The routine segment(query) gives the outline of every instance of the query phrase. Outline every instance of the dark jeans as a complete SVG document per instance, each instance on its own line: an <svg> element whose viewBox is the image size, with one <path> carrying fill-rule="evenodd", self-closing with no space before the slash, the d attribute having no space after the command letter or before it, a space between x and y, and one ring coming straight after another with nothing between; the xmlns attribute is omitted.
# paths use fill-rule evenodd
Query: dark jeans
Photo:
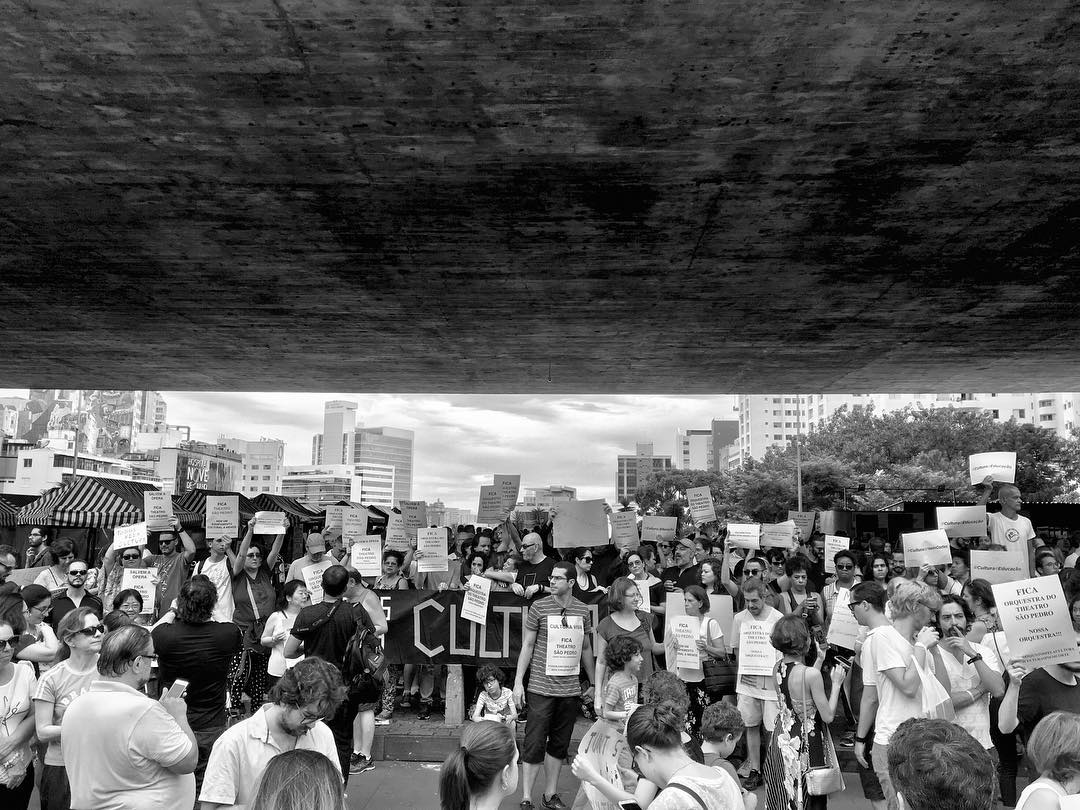
<svg viewBox="0 0 1080 810"><path fill-rule="evenodd" d="M28 767L26 775L23 780L18 786L11 788L0 786L0 807L4 810L27 810L35 784L33 764Z"/></svg>
<svg viewBox="0 0 1080 810"><path fill-rule="evenodd" d="M225 730L224 726L211 729L193 730L198 749L198 761L194 772L196 792L196 798L198 798L209 758L213 745Z"/></svg>
<svg viewBox="0 0 1080 810"><path fill-rule="evenodd" d="M39 788L41 810L70 810L71 803L70 788L65 766L43 764Z"/></svg>
<svg viewBox="0 0 1080 810"><path fill-rule="evenodd" d="M350 760L352 751L353 729L353 722L357 715L360 704L360 695L351 691L346 700L341 703L336 713L327 723L333 735L345 786L348 785Z"/></svg>
<svg viewBox="0 0 1080 810"><path fill-rule="evenodd" d="M997 770L1001 801L1006 807L1013 807L1016 803L1016 784L1019 762L1017 754L1017 738L1015 734L1003 734L999 731L998 716L1001 699L991 698L989 711L990 723L990 735L998 756L998 766Z"/></svg>

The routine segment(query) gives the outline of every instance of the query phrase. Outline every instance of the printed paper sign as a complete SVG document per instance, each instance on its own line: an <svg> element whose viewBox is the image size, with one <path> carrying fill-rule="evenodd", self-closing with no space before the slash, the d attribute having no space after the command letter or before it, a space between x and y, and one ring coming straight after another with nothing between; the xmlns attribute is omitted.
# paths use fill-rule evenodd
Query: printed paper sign
<svg viewBox="0 0 1080 810"><path fill-rule="evenodd" d="M673 617L671 624L671 634L674 640L676 652L676 667L693 670L701 669L701 661L696 642L700 631L700 620L696 617L684 615Z"/></svg>
<svg viewBox="0 0 1080 810"><path fill-rule="evenodd" d="M580 546L592 547L608 544L608 524L603 500L587 500L585 501L570 501L560 504L553 525L553 546L557 548L572 548Z"/></svg>
<svg viewBox="0 0 1080 810"><path fill-rule="evenodd" d="M970 579L983 579L993 584L997 584L1013 582L1028 578L1028 563L1026 558L1012 552L972 550L970 554Z"/></svg>
<svg viewBox="0 0 1080 810"><path fill-rule="evenodd" d="M377 576L381 575L382 539L379 535L368 535L353 541L350 550L352 568L364 576Z"/></svg>
<svg viewBox="0 0 1080 810"><path fill-rule="evenodd" d="M343 543L346 547L363 539L368 536L368 514L366 509L352 508L345 508L340 525Z"/></svg>
<svg viewBox="0 0 1080 810"><path fill-rule="evenodd" d="M721 635L725 637L724 645L729 646L725 634L730 634L734 618L733 601L731 595L710 593L709 598L710 607L708 613L709 617L716 620L721 630ZM671 645L671 620L677 616L686 616L684 594L679 591L664 593L666 607L664 616L665 644ZM673 671L674 661L668 661L668 669ZM719 639L715 639L717 646L722 646ZM647 589L643 587L638 588L643 591Z"/></svg>
<svg viewBox="0 0 1080 810"><path fill-rule="evenodd" d="M172 502L169 495L161 491L149 490L144 493L144 515L148 528L154 532L171 528L173 516ZM232 532L236 532L234 527Z"/></svg>
<svg viewBox="0 0 1080 810"><path fill-rule="evenodd" d="M322 602L324 595L322 583L322 575L324 571L337 563L331 558L327 558L320 562L302 568L301 571L308 591L309 591L311 604L318 604Z"/></svg>
<svg viewBox="0 0 1080 810"><path fill-rule="evenodd" d="M120 526L115 529L112 546L114 550L142 546L147 543L147 524L146 521L127 526Z"/></svg>
<svg viewBox="0 0 1080 810"><path fill-rule="evenodd" d="M937 528L945 531L948 537L953 538L984 537L987 533L987 514L985 504L974 506L944 507L936 507L936 518Z"/></svg>
<svg viewBox="0 0 1080 810"><path fill-rule="evenodd" d="M587 729L578 746L576 757L588 761L606 783L622 787L623 783L623 776L619 766L620 760L629 763L634 755L630 752L623 730L623 724L601 720L594 723ZM591 783L583 781L573 804L570 810L619 810L620 806L603 795L599 789Z"/></svg>
<svg viewBox="0 0 1080 810"><path fill-rule="evenodd" d="M948 536L943 529L901 534L904 553L905 566L916 569L925 563L934 566L951 564L952 558L952 551L949 544Z"/></svg>
<svg viewBox="0 0 1080 810"><path fill-rule="evenodd" d="M993 476L993 480L998 483L1015 483L1016 452L989 452L969 455L969 465L970 481L972 485L981 483L987 475Z"/></svg>
<svg viewBox="0 0 1080 810"><path fill-rule="evenodd" d="M548 633L547 638L546 661L545 674L549 676L578 676L580 667L580 659L584 634L584 625L582 616L547 616Z"/></svg>
<svg viewBox="0 0 1080 810"><path fill-rule="evenodd" d="M205 526L206 536L210 538L226 536L232 538L236 538L239 527L239 501L238 496L215 496L207 495L205 503Z"/></svg>
<svg viewBox="0 0 1080 810"><path fill-rule="evenodd" d="M760 524L754 523L747 524L727 523L728 541L732 548L760 549L761 528Z"/></svg>
<svg viewBox="0 0 1080 810"><path fill-rule="evenodd" d="M794 521L799 531L799 535L803 542L808 542L813 532L817 513L812 511L808 512L790 511L788 513L789 520Z"/></svg>
<svg viewBox="0 0 1080 810"><path fill-rule="evenodd" d="M502 522L505 517L501 491L497 485L480 486L479 504L477 514L477 523L484 524L494 524Z"/></svg>
<svg viewBox="0 0 1080 810"><path fill-rule="evenodd" d="M344 505L332 505L326 507L324 529L343 529L343 517L347 509L352 508Z"/></svg>
<svg viewBox="0 0 1080 810"><path fill-rule="evenodd" d="M386 548L398 550L407 553L411 548L410 541L405 529L402 515L391 511L388 515L388 521L386 529Z"/></svg>
<svg viewBox="0 0 1080 810"><path fill-rule="evenodd" d="M515 508L518 502L521 477L520 475L494 475L494 485L499 490L501 501L501 505L504 518L510 514Z"/></svg>
<svg viewBox="0 0 1080 810"><path fill-rule="evenodd" d="M416 536L416 529L427 526L426 502L422 501L401 501L400 504L401 515L406 534L410 539Z"/></svg>
<svg viewBox="0 0 1080 810"><path fill-rule="evenodd" d="M611 538L613 543L621 549L626 548L634 549L638 546L637 515L632 511L613 512L608 516L611 524Z"/></svg>
<svg viewBox="0 0 1080 810"><path fill-rule="evenodd" d="M780 656L770 642L771 627L764 622L756 621L744 621L741 626L738 644L738 676L772 676L775 665Z"/></svg>
<svg viewBox="0 0 1080 810"><path fill-rule="evenodd" d="M460 613L461 617L481 625L486 625L492 580L482 576L471 575L465 585L465 592Z"/></svg>
<svg viewBox="0 0 1080 810"><path fill-rule="evenodd" d="M442 527L429 528L425 527L417 530L417 572L448 572L447 537L446 529Z"/></svg>
<svg viewBox="0 0 1080 810"><path fill-rule="evenodd" d="M1077 647L1077 634L1072 625L1061 582L1057 576L1052 575L992 585L1000 622L1009 642L1009 647L1014 658L1023 660L1028 667L1036 668L1058 663L1066 663L1080 660L1080 652Z"/></svg>
<svg viewBox="0 0 1080 810"><path fill-rule="evenodd" d="M717 518L710 488L707 486L687 488L686 493L692 518L696 524L700 525L710 522L715 522Z"/></svg>
<svg viewBox="0 0 1080 810"><path fill-rule="evenodd" d="M638 580L630 579L637 587L640 598L640 602L638 610L647 613L651 615L651 594L650 589L647 584L647 580Z"/></svg>
<svg viewBox="0 0 1080 810"><path fill-rule="evenodd" d="M851 591L846 588L839 588L829 625L826 642L854 652L860 633L860 627L854 615L849 608Z"/></svg>
<svg viewBox="0 0 1080 810"><path fill-rule="evenodd" d="M825 535L824 557L824 569L826 573L835 574L836 572L835 568L834 555L841 550L849 550L850 546L850 538L842 536Z"/></svg>
<svg viewBox="0 0 1080 810"><path fill-rule="evenodd" d="M646 516L642 518L641 529L641 538L642 542L658 543L663 542L673 542L677 527L677 518L662 516Z"/></svg>
<svg viewBox="0 0 1080 810"><path fill-rule="evenodd" d="M797 527L794 521L790 520L779 524L762 524L762 530L761 547L767 547L792 549L794 545L794 535Z"/></svg>
<svg viewBox="0 0 1080 810"><path fill-rule="evenodd" d="M254 529L254 534L283 534L286 532L285 523L285 513L281 512L261 511L257 511L255 517L256 523Z"/></svg>
<svg viewBox="0 0 1080 810"><path fill-rule="evenodd" d="M158 578L158 569L154 567L140 569L128 568L124 569L121 581L121 590L132 589L136 590L142 598L143 606L140 614L149 615L154 612Z"/></svg>

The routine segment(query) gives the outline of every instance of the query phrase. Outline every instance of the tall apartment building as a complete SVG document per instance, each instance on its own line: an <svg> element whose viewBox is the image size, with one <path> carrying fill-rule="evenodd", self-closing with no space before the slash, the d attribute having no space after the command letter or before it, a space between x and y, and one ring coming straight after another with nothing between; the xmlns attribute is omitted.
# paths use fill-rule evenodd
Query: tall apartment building
<svg viewBox="0 0 1080 810"><path fill-rule="evenodd" d="M688 429L684 431L676 431L674 460L675 466L681 469L710 470L715 471L726 469L731 446L738 444L739 420L726 420L712 419L709 429Z"/></svg>
<svg viewBox="0 0 1080 810"><path fill-rule="evenodd" d="M283 496L293 498L315 509L322 509L341 500L345 500L363 503L360 478L355 473L351 465L345 464L287 466L282 477L281 492Z"/></svg>
<svg viewBox="0 0 1080 810"><path fill-rule="evenodd" d="M324 429L322 434L317 434L313 437L312 464L349 464L352 459L356 419L357 403L349 401L329 401L324 404Z"/></svg>
<svg viewBox="0 0 1080 810"><path fill-rule="evenodd" d="M528 510L535 509L548 509L557 504L577 500L577 488L560 485L550 485L542 488L525 488L524 496L520 506Z"/></svg>
<svg viewBox="0 0 1080 810"><path fill-rule="evenodd" d="M359 501L366 506L377 506L385 511L391 509L395 504L395 466L388 464L380 464L366 461L353 464L354 473L361 479L361 493Z"/></svg>
<svg viewBox="0 0 1080 810"><path fill-rule="evenodd" d="M282 481L285 470L284 460L285 442L281 440L263 437L258 440L246 440L221 435L218 439L218 444L241 455L242 465L240 492L249 497L254 497L261 493L282 494Z"/></svg>
<svg viewBox="0 0 1080 810"><path fill-rule="evenodd" d="M673 468L672 457L668 455L654 455L653 443L636 443L636 451L634 455L618 455L615 487L616 491L616 499L626 498L633 499L639 486L644 484L650 474L667 472Z"/></svg>
<svg viewBox="0 0 1080 810"><path fill-rule="evenodd" d="M393 467L393 505L398 506L402 500L412 500L414 449L414 431L384 426L385 427L356 428L355 433L353 461L359 473L364 465L384 465Z"/></svg>

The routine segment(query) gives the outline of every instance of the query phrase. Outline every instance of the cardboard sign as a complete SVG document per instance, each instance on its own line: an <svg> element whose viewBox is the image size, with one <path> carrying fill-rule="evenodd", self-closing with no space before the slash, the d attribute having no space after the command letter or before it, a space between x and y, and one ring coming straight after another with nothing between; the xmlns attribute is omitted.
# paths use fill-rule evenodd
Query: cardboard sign
<svg viewBox="0 0 1080 810"><path fill-rule="evenodd" d="M164 492L155 490L144 491L144 515L148 528L153 531L165 530L171 528L173 516L172 502L170 496ZM235 532L235 526L232 531Z"/></svg>
<svg viewBox="0 0 1080 810"><path fill-rule="evenodd" d="M471 575L465 584L465 592L460 613L461 617L481 625L486 625L492 581L483 576Z"/></svg>
<svg viewBox="0 0 1080 810"><path fill-rule="evenodd" d="M761 547L767 547L790 549L794 548L794 537L797 527L794 521L790 520L779 524L762 524L762 530Z"/></svg>
<svg viewBox="0 0 1080 810"><path fill-rule="evenodd" d="M717 521L711 489L707 486L687 488L686 493L692 518L697 525Z"/></svg>
<svg viewBox="0 0 1080 810"><path fill-rule="evenodd" d="M158 579L158 569L153 567L139 569L131 568L124 568L121 580L121 590L132 589L136 590L142 598L143 605L140 615L149 615L154 613Z"/></svg>
<svg viewBox="0 0 1080 810"><path fill-rule="evenodd" d="M340 525L342 536L342 542L347 547L354 543L358 542L368 536L368 514L366 509L350 508L344 508Z"/></svg>
<svg viewBox="0 0 1080 810"><path fill-rule="evenodd" d="M1016 452L988 452L969 455L969 467L970 481L972 485L980 483L988 475L992 475L995 482L1000 483L1015 483L1016 461Z"/></svg>
<svg viewBox="0 0 1080 810"><path fill-rule="evenodd" d="M417 569L419 573L432 572L448 572L447 535L446 529L442 527L428 528L417 529Z"/></svg>
<svg viewBox="0 0 1080 810"><path fill-rule="evenodd" d="M388 521L386 529L386 548L398 550L407 553L411 548L411 544L405 529L402 515L391 511L388 515Z"/></svg>
<svg viewBox="0 0 1080 810"><path fill-rule="evenodd" d="M992 585L1000 621L1009 643L1010 650L1015 659L1022 660L1032 669L1053 664L1080 661L1080 651L1077 646L1077 633L1073 628L1061 582L1057 576L1052 575Z"/></svg>
<svg viewBox="0 0 1080 810"><path fill-rule="evenodd" d="M676 659L675 663L678 668L696 670L701 668L701 661L697 645L697 638L700 631L700 620L696 617L685 615L673 617L671 624L671 634L674 641L676 653Z"/></svg>
<svg viewBox="0 0 1080 810"><path fill-rule="evenodd" d="M352 568L364 576L377 576L381 575L382 539L379 535L370 535L353 540L350 549Z"/></svg>
<svg viewBox="0 0 1080 810"><path fill-rule="evenodd" d="M641 529L641 541L654 543L667 542L672 542L675 536L678 521L677 517L655 516L646 516L642 518Z"/></svg>
<svg viewBox="0 0 1080 810"><path fill-rule="evenodd" d="M970 554L970 579L983 579L993 584L997 584L1013 582L1028 578L1028 564L1026 558L1013 552L972 550Z"/></svg>
<svg viewBox="0 0 1080 810"><path fill-rule="evenodd" d="M325 508L325 520L324 529L343 529L343 519L345 512L352 507L341 505L332 505Z"/></svg>
<svg viewBox="0 0 1080 810"><path fill-rule="evenodd" d="M772 676L775 665L781 654L772 646L770 639L771 627L764 622L758 621L744 621L741 626L738 643L738 676Z"/></svg>
<svg viewBox="0 0 1080 810"><path fill-rule="evenodd" d="M34 583L39 575L44 571L48 569L48 565L30 568L16 569L11 571L6 578L5 582L15 583L20 589ZM66 584L63 590L66 591Z"/></svg>
<svg viewBox="0 0 1080 810"><path fill-rule="evenodd" d="M637 587L640 598L640 604L637 610L652 614L651 590L648 586L648 580L640 580L630 579Z"/></svg>
<svg viewBox="0 0 1080 810"><path fill-rule="evenodd" d="M624 512L613 512L608 516L611 527L611 540L619 548L635 549L638 545L637 517L635 512L631 511Z"/></svg>
<svg viewBox="0 0 1080 810"><path fill-rule="evenodd" d="M608 544L608 523L603 500L587 500L585 501L570 501L560 504L553 525L553 546L557 548L572 548L580 546L590 547Z"/></svg>
<svg viewBox="0 0 1080 810"><path fill-rule="evenodd" d="M328 557L322 561L302 568L301 570L305 583L310 595L311 604L318 604L322 602L324 597L324 593L322 583L322 575L325 570L336 564L334 560Z"/></svg>
<svg viewBox="0 0 1080 810"><path fill-rule="evenodd" d="M521 475L497 475L494 476L494 485L498 490L500 494L503 513L504 517L508 516L515 508L517 504L519 496Z"/></svg>
<svg viewBox="0 0 1080 810"><path fill-rule="evenodd" d="M505 517L501 491L497 485L480 486L479 501L477 515L477 523L492 525L502 522Z"/></svg>
<svg viewBox="0 0 1080 810"><path fill-rule="evenodd" d="M576 757L587 760L606 782L631 793L633 784L625 782L620 760L629 765L633 756L629 749L624 733L624 724L599 719L588 728L577 747ZM570 810L619 810L620 805L610 800L595 786L588 782L582 782Z"/></svg>
<svg viewBox="0 0 1080 810"><path fill-rule="evenodd" d="M854 651L860 634L860 626L854 615L849 608L851 592L846 588L838 588L837 595L829 624L826 640L828 644L832 644L845 649Z"/></svg>
<svg viewBox="0 0 1080 810"><path fill-rule="evenodd" d="M808 542L813 532L817 513L812 511L808 512L788 511L788 519L794 521L799 531L800 538L804 542Z"/></svg>
<svg viewBox="0 0 1080 810"><path fill-rule="evenodd" d="M850 538L842 536L825 535L824 560L824 572L832 574L836 574L834 556L838 551L850 549Z"/></svg>
<svg viewBox="0 0 1080 810"><path fill-rule="evenodd" d="M920 532L906 533L901 534L904 554L905 565L910 568L917 568L925 563L934 566L951 564L952 558L952 552L946 532L942 528Z"/></svg>
<svg viewBox="0 0 1080 810"><path fill-rule="evenodd" d="M127 526L119 526L114 531L112 547L115 550L146 545L147 541L147 524L146 521Z"/></svg>
<svg viewBox="0 0 1080 810"><path fill-rule="evenodd" d="M427 526L426 502L422 501L400 501L400 507L402 520L406 533L407 537L411 539L416 536L416 529Z"/></svg>
<svg viewBox="0 0 1080 810"><path fill-rule="evenodd" d="M987 514L985 504L974 506L944 507L936 507L936 518L937 528L945 531L949 538L985 537L987 533Z"/></svg>
<svg viewBox="0 0 1080 810"><path fill-rule="evenodd" d="M205 503L205 531L208 538L227 536L231 538L237 537L240 522L239 513L239 496L217 496L207 495Z"/></svg>
<svg viewBox="0 0 1080 810"><path fill-rule="evenodd" d="M545 674L549 676L578 676L584 633L584 621L582 616L547 616L547 641Z"/></svg>
<svg viewBox="0 0 1080 810"><path fill-rule="evenodd" d="M282 534L286 533L286 519L285 512L257 511L255 517L256 522L254 529L254 534L267 534L271 535Z"/></svg>
<svg viewBox="0 0 1080 810"><path fill-rule="evenodd" d="M760 524L754 523L747 524L727 523L728 542L733 548L760 549L761 528Z"/></svg>

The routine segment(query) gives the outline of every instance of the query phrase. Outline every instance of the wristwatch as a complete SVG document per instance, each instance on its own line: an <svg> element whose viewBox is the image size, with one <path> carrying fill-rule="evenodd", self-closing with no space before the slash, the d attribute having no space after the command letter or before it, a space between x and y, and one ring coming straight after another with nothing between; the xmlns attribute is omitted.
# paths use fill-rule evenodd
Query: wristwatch
<svg viewBox="0 0 1080 810"><path fill-rule="evenodd" d="M973 664L978 661L983 660L983 656L980 654L976 654L967 660L967 664Z"/></svg>

